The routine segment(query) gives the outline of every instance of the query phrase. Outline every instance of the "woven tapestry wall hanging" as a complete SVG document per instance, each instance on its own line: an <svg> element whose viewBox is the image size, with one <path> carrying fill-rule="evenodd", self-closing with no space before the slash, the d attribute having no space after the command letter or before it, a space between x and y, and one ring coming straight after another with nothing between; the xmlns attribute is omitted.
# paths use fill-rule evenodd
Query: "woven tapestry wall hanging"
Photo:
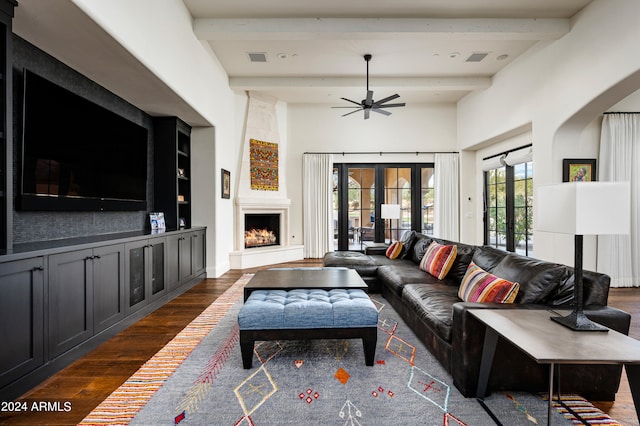
<svg viewBox="0 0 640 426"><path fill-rule="evenodd" d="M250 165L251 189L269 191L278 191L278 144L250 139Z"/></svg>

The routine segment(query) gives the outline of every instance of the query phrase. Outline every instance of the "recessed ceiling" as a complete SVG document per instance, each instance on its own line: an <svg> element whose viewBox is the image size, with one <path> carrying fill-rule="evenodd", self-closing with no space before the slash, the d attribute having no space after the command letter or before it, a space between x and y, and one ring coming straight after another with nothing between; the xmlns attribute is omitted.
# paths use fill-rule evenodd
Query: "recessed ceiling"
<svg viewBox="0 0 640 426"><path fill-rule="evenodd" d="M367 53L374 55L370 65L370 84L381 95L399 93L406 102L455 102L471 91L487 88L492 76L538 42L558 39L570 30L570 18L588 4L591 0L491 0L480 2L476 0L408 0L386 1L356 0L326 0L319 2L244 0L183 0L194 19L194 31L197 37L208 42L230 77L233 89L260 91L291 103L337 103L342 96L356 98L364 96L365 72L362 57ZM267 59L259 63L247 60L249 52L261 52Z"/></svg>
<svg viewBox="0 0 640 426"><path fill-rule="evenodd" d="M192 16L195 37L209 44L227 73L232 89L259 91L287 102L341 104L340 97L359 99L365 95L365 70L363 54L373 54L370 64L370 84L380 98L397 92L408 107L413 102L455 102L468 93L488 87L494 74L536 44L552 42L570 31L571 18L592 0L418 0L326 0L314 2L295 0L182 0ZM207 125L207 121L69 0L20 0L14 21L14 32L135 105L154 115L178 114L193 125ZM265 62L252 62L249 58L252 53L264 54ZM469 62L470 56L481 60Z"/></svg>

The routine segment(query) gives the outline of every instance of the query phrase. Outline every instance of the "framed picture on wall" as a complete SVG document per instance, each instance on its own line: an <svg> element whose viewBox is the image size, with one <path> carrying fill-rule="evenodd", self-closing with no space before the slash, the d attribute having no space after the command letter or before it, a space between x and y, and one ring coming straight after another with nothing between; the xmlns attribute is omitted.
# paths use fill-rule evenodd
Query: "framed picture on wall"
<svg viewBox="0 0 640 426"><path fill-rule="evenodd" d="M584 181L597 181L596 166L596 159L563 159L563 182Z"/></svg>
<svg viewBox="0 0 640 426"><path fill-rule="evenodd" d="M222 169L221 170L221 197L224 199L229 199L230 197L230 172L226 170Z"/></svg>

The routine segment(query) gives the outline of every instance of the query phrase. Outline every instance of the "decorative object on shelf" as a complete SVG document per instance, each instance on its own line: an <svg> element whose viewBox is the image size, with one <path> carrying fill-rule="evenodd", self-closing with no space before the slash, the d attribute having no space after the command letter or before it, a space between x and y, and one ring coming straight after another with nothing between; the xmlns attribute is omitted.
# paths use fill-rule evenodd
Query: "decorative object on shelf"
<svg viewBox="0 0 640 426"><path fill-rule="evenodd" d="M385 220L385 228L389 229L390 245L393 241L392 239L391 224L391 220L400 218L400 204L381 204L381 218ZM386 228L386 220L389 219L389 228ZM385 240L386 243L386 237Z"/></svg>
<svg viewBox="0 0 640 426"><path fill-rule="evenodd" d="M178 176L180 177L184 177L182 178L186 177L185 173L185 169L183 168L178 168Z"/></svg>
<svg viewBox="0 0 640 426"><path fill-rule="evenodd" d="M149 214L150 224L152 233L163 233L166 229L164 214L163 212L153 212Z"/></svg>
<svg viewBox="0 0 640 426"><path fill-rule="evenodd" d="M278 144L250 139L250 166L251 190L278 191L279 187L278 176Z"/></svg>
<svg viewBox="0 0 640 426"><path fill-rule="evenodd" d="M563 159L563 182L584 182L597 181L596 166L596 159Z"/></svg>
<svg viewBox="0 0 640 426"><path fill-rule="evenodd" d="M178 198L178 202L184 202L185 200L185 196L183 195L178 195L177 200Z"/></svg>
<svg viewBox="0 0 640 426"><path fill-rule="evenodd" d="M180 229L184 229L186 226L186 219L184 217L180 217L179 220L179 227Z"/></svg>
<svg viewBox="0 0 640 426"><path fill-rule="evenodd" d="M608 329L588 319L583 312L583 235L629 234L630 230L630 182L569 182L565 183L538 187L535 198L538 210L537 229L541 231L569 234L573 234L575 243L574 290L575 307L572 313L564 317L551 317L555 321L576 331L608 331Z"/></svg>
<svg viewBox="0 0 640 426"><path fill-rule="evenodd" d="M224 199L229 199L230 197L230 172L224 169L221 169L221 197Z"/></svg>

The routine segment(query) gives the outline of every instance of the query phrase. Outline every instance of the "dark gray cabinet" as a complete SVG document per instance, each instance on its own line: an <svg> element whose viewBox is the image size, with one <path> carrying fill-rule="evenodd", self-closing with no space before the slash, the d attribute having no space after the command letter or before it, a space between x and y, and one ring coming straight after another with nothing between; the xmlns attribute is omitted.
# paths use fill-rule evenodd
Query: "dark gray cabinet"
<svg viewBox="0 0 640 426"><path fill-rule="evenodd" d="M199 275L205 273L206 263L206 237L205 230L195 230L190 232L185 232L168 238L168 284L170 290L177 287Z"/></svg>
<svg viewBox="0 0 640 426"><path fill-rule="evenodd" d="M126 309L128 313L136 311L164 294L167 290L167 239L163 237L156 237L148 240L132 242L126 245L125 275L126 279L127 297Z"/></svg>
<svg viewBox="0 0 640 426"><path fill-rule="evenodd" d="M56 241L49 246L0 256L0 341L7 350L0 350L0 400L12 400L40 382L45 377L56 372L103 341L194 285L206 276L206 228L193 228L154 235L144 234L107 238L98 235L93 242L65 246Z"/></svg>
<svg viewBox="0 0 640 426"><path fill-rule="evenodd" d="M0 338L3 348L0 352L0 388L42 365L44 361L44 261L43 256L0 264Z"/></svg>
<svg viewBox="0 0 640 426"><path fill-rule="evenodd" d="M123 294L124 283L123 266L124 245L119 244L51 255L48 264L48 279L49 296L48 300L49 350L52 356L56 356L72 348L124 318L125 314Z"/></svg>
<svg viewBox="0 0 640 426"><path fill-rule="evenodd" d="M125 300L124 287L125 283L124 274L124 245L118 244L94 249L92 262L93 272L94 318L94 332L97 333L106 329L121 320L125 317Z"/></svg>
<svg viewBox="0 0 640 426"><path fill-rule="evenodd" d="M86 249L49 256L49 285L48 310L49 340L49 351L52 356L56 356L81 343L93 335L93 249Z"/></svg>

